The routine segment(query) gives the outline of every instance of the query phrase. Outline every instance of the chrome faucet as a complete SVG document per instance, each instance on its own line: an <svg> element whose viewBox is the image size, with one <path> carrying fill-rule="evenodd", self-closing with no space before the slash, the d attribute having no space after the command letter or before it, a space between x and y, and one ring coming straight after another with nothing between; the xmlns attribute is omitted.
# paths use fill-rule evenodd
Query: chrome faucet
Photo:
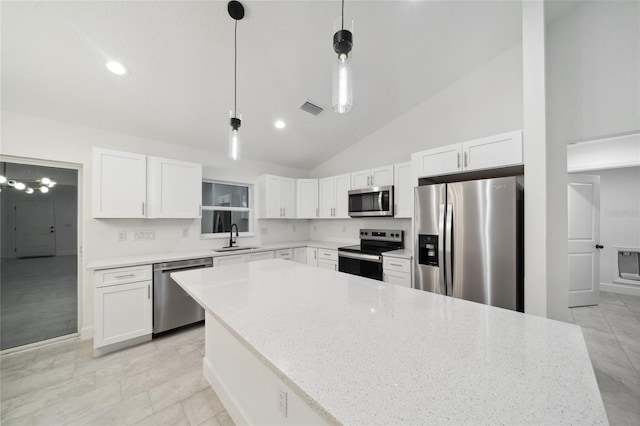
<svg viewBox="0 0 640 426"><path fill-rule="evenodd" d="M236 232L236 237L238 237L238 228L236 224L234 222L231 226L229 243L229 247L233 247L233 246L236 241L235 237L234 239L233 236L233 229L235 226Z"/></svg>

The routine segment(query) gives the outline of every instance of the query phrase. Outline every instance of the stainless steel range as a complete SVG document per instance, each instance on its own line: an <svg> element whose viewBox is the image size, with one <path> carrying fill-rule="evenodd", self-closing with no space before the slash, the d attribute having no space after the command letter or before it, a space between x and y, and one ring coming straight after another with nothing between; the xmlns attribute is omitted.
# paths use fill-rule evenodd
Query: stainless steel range
<svg viewBox="0 0 640 426"><path fill-rule="evenodd" d="M404 248L404 232L400 230L368 229L360 229L360 245L342 247L338 249L339 261L339 271L382 281L383 279L383 270L382 253Z"/></svg>

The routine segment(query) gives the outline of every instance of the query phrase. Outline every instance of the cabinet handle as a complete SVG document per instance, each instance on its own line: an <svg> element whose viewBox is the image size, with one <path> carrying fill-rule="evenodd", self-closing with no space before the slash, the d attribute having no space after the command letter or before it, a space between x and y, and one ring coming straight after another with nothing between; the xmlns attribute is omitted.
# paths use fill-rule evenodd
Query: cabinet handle
<svg viewBox="0 0 640 426"><path fill-rule="evenodd" d="M464 152L464 164L465 168L467 167L468 163L468 157L467 152Z"/></svg>
<svg viewBox="0 0 640 426"><path fill-rule="evenodd" d="M319 215L319 210L320 209L316 208L316 217L320 216Z"/></svg>
<svg viewBox="0 0 640 426"><path fill-rule="evenodd" d="M370 186L370 176L367 176L367 186Z"/></svg>
<svg viewBox="0 0 640 426"><path fill-rule="evenodd" d="M374 177L372 174L371 179L371 186L374 186Z"/></svg>
<svg viewBox="0 0 640 426"><path fill-rule="evenodd" d="M142 214L144 217L145 213L145 204L146 203L142 202Z"/></svg>
<svg viewBox="0 0 640 426"><path fill-rule="evenodd" d="M337 271L337 264L334 263L334 271Z"/></svg>
<svg viewBox="0 0 640 426"><path fill-rule="evenodd" d="M461 166L461 162L460 153L457 153L457 167L459 170Z"/></svg>
<svg viewBox="0 0 640 426"><path fill-rule="evenodd" d="M121 275L115 277L116 279L120 279L125 278L133 277L136 275L133 273L129 274Z"/></svg>
<svg viewBox="0 0 640 426"><path fill-rule="evenodd" d="M317 260L317 252L316 251L312 252L314 253L314 260Z"/></svg>
<svg viewBox="0 0 640 426"><path fill-rule="evenodd" d="M390 266L402 267L402 265L395 263L389 263Z"/></svg>
<svg viewBox="0 0 640 426"><path fill-rule="evenodd" d="M148 299L150 299L150 285L147 286L148 290Z"/></svg>
<svg viewBox="0 0 640 426"><path fill-rule="evenodd" d="M286 217L286 208L283 208L283 217Z"/></svg>

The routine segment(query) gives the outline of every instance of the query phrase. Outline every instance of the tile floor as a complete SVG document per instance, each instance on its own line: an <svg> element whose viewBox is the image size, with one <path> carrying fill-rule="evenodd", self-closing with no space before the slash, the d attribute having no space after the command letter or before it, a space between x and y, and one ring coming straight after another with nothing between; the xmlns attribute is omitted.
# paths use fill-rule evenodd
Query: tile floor
<svg viewBox="0 0 640 426"><path fill-rule="evenodd" d="M1 391L0 423L4 426L65 425L234 425L218 398L202 375L202 362L204 351L204 326L200 325L158 338L150 342L93 359L92 341L81 342L77 339L4 356L0 359Z"/></svg>
<svg viewBox="0 0 640 426"><path fill-rule="evenodd" d="M220 401L202 375L202 358L204 354L204 326L197 326L177 333L170 334L141 345L93 359L92 341L82 342L77 339L3 356L0 360L1 395L0 420L1 425L127 425L131 424L154 425L234 425ZM570 309L572 320L582 328L610 423L614 425L640 425L640 298L602 292L600 305Z"/></svg>
<svg viewBox="0 0 640 426"><path fill-rule="evenodd" d="M0 349L7 349L70 334L77 332L77 268L75 255L20 259L2 259L0 266Z"/></svg>
<svg viewBox="0 0 640 426"><path fill-rule="evenodd" d="M585 339L610 424L615 425L640 425L640 297L601 292L599 305L570 309L573 322L582 327Z"/></svg>

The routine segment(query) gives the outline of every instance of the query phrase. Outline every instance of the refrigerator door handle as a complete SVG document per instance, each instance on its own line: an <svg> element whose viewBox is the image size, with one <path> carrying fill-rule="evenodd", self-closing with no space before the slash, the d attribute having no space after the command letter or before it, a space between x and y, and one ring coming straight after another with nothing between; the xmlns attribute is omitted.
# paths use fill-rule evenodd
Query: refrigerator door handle
<svg viewBox="0 0 640 426"><path fill-rule="evenodd" d="M446 272L445 276L446 280L446 294L453 297L453 281L452 258L452 242L453 224L452 219L453 213L452 208L452 204L447 204L446 212L445 237L445 266Z"/></svg>
<svg viewBox="0 0 640 426"><path fill-rule="evenodd" d="M439 219L438 218L439 229L438 248L439 282L439 286L438 284L440 294L446 295L445 280L445 244L444 240L445 224L445 204L440 204Z"/></svg>

